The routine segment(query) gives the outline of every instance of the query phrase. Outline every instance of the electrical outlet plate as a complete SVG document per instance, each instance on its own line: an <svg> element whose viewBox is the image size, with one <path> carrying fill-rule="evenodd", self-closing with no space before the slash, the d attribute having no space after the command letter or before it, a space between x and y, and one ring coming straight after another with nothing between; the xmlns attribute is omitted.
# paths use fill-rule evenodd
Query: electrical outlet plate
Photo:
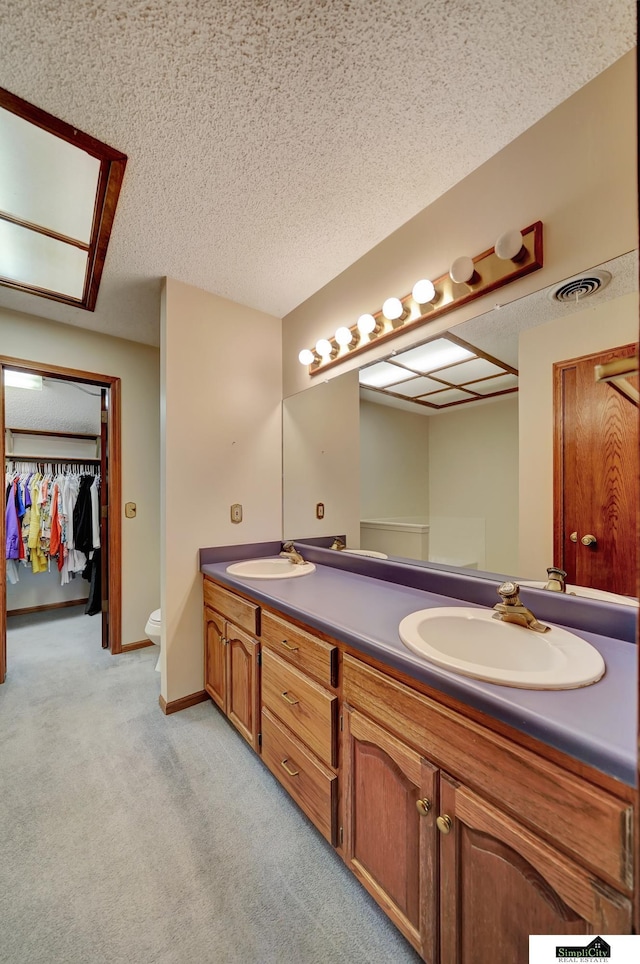
<svg viewBox="0 0 640 964"><path fill-rule="evenodd" d="M243 512L241 504L233 504L230 509L231 522L235 524L242 522Z"/></svg>

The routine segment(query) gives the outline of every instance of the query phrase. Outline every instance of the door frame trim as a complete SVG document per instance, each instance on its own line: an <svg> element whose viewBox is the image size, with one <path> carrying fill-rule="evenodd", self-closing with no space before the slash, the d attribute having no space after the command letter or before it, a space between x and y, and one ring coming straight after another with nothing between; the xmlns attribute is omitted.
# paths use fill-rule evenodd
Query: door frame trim
<svg viewBox="0 0 640 964"><path fill-rule="evenodd" d="M0 460L4 466L5 445L4 384L3 371L5 367L55 378L85 382L108 390L108 418L107 422L109 467L108 536L108 576L109 606L108 635L109 649L112 655L120 654L122 650L122 586L121 563L122 544L121 533L121 378L113 376L7 356L0 355L0 429ZM6 674L6 561L4 550L0 555L0 683L4 682ZM5 511L0 513L0 545L4 545L6 537L5 526Z"/></svg>

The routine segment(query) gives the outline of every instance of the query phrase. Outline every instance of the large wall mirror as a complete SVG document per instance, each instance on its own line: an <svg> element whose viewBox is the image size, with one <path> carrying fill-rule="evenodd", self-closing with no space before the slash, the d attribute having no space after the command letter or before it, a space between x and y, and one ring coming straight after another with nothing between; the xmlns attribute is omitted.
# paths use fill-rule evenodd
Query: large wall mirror
<svg viewBox="0 0 640 964"><path fill-rule="evenodd" d="M363 368L321 382L306 391L286 398L283 405L284 537L302 539L346 533L348 547L418 560L425 564L516 576L521 580L546 581L548 567L563 561L575 583L626 597L636 594L636 547L638 408L609 384L597 385L606 398L604 411L578 393L578 385L595 386L594 364L619 350L634 351L638 338L637 252L628 252L602 266L585 266L584 281L559 295L560 283L499 308L495 307L449 330L454 338L472 350L517 371L517 379L481 365L475 370L465 354L448 366L446 379L469 387L445 396L442 364L421 380L412 355L389 356L386 366L364 360ZM554 443L556 464L563 458L565 493L554 487ZM554 517L556 530L567 528L563 545L554 545ZM418 345L431 339L426 327L415 338ZM576 369L575 359L585 359L584 371ZM616 491L616 506L611 505L611 484ZM490 389L505 393L482 398ZM594 536L595 543L583 544L585 537ZM468 402L469 391L481 396Z"/></svg>

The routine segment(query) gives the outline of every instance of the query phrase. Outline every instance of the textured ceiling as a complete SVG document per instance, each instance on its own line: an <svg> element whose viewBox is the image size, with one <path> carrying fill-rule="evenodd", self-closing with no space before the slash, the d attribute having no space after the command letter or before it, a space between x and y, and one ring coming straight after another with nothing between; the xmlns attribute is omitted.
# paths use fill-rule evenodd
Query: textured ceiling
<svg viewBox="0 0 640 964"><path fill-rule="evenodd" d="M479 0L148 0L4 0L0 25L0 85L128 154L129 160L96 311L92 314L0 288L0 305L154 344L158 344L160 277L167 275L281 317L630 49L635 42L635 2L627 0Z"/></svg>

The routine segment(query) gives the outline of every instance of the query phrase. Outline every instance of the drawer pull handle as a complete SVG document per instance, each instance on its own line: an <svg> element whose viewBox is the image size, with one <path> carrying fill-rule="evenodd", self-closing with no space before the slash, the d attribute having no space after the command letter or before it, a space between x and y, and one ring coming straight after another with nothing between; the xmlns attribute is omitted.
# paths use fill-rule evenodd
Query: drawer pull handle
<svg viewBox="0 0 640 964"><path fill-rule="evenodd" d="M299 648L288 643L289 642L285 639L284 638L281 642L284 647L291 652L297 652Z"/></svg>
<svg viewBox="0 0 640 964"><path fill-rule="evenodd" d="M286 691L281 694L283 699L289 704L292 705L297 705L299 702L299 700L292 698Z"/></svg>
<svg viewBox="0 0 640 964"><path fill-rule="evenodd" d="M285 760L281 761L281 765L287 774L291 776L291 777L295 777L299 775L299 771L291 769L287 764L288 762L288 758L285 758Z"/></svg>
<svg viewBox="0 0 640 964"><path fill-rule="evenodd" d="M452 820L449 815L445 814L438 817L436 821L437 829L443 834L449 834L452 828Z"/></svg>
<svg viewBox="0 0 640 964"><path fill-rule="evenodd" d="M416 801L416 807L418 811L421 816L426 816L431 809L431 801L427 798L423 798Z"/></svg>

